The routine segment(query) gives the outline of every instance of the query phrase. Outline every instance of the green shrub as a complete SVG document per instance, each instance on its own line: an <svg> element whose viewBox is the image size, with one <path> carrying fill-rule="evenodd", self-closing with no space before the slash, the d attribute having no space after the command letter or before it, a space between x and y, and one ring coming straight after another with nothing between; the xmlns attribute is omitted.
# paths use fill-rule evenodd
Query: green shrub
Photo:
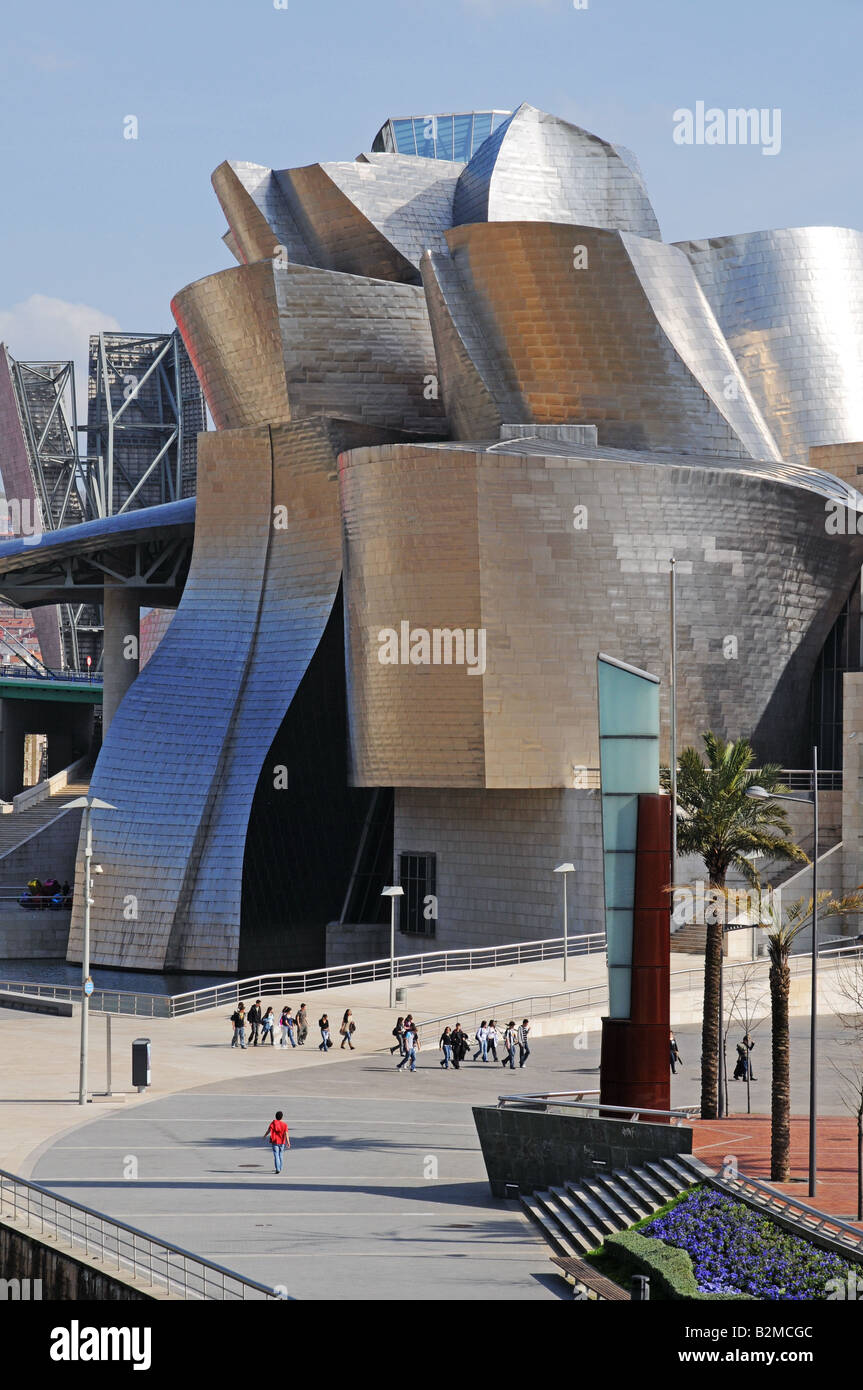
<svg viewBox="0 0 863 1390"><path fill-rule="evenodd" d="M630 1230L607 1236L602 1250L633 1273L643 1274L651 1278L651 1289L662 1298L698 1301L741 1300L756 1301L748 1294L714 1294L701 1292L696 1281L690 1256L683 1250L666 1244L660 1240L642 1235L637 1231Z"/></svg>

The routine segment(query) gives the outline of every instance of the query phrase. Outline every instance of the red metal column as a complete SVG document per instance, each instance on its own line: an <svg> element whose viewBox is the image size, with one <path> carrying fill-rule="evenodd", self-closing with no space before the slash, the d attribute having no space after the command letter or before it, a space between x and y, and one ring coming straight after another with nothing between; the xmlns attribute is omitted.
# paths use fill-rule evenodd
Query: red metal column
<svg viewBox="0 0 863 1390"><path fill-rule="evenodd" d="M602 1019L600 1099L605 1104L662 1109L670 1107L669 1037L670 1033L670 898L671 804L668 795L640 794L638 801L638 822L636 855L630 1015L628 1019Z"/></svg>

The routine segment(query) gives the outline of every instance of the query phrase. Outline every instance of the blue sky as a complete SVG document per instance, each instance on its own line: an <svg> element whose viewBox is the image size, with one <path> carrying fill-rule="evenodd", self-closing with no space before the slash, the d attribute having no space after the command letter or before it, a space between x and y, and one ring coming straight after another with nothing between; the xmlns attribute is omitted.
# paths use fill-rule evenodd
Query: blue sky
<svg viewBox="0 0 863 1390"><path fill-rule="evenodd" d="M225 225L208 178L225 157L282 167L356 156L387 116L515 106L524 99L637 151L666 240L806 223L862 226L860 56L863 45L863 0L722 0L588 0L587 10L561 0L289 0L282 10L271 0L84 0L83 5L5 0L0 65L3 213L0 223L0 335L18 357L84 356L87 333L103 326L154 332L171 326L169 298L185 284L232 263L220 240ZM752 147L681 147L672 140L673 112L702 100L709 106L782 108L782 150L773 158ZM138 117L139 139L122 138L127 115Z"/></svg>

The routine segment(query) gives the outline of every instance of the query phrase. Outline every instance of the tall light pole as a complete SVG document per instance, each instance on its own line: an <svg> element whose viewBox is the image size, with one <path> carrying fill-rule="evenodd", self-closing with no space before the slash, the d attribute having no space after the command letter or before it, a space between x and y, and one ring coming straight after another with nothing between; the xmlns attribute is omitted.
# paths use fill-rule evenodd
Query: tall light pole
<svg viewBox="0 0 863 1390"><path fill-rule="evenodd" d="M676 695L677 638L676 597L676 561L673 555L670 559L669 585L670 589L670 674L669 687L670 709L670 752L671 834L671 881L673 886L676 876L677 840L677 718Z"/></svg>
<svg viewBox="0 0 863 1390"><path fill-rule="evenodd" d="M563 915L564 929L563 935L564 939L563 960L563 980L567 981L568 935L567 876L576 870L572 862L565 862L554 869L555 873L563 875L563 903L564 911Z"/></svg>
<svg viewBox="0 0 863 1390"><path fill-rule="evenodd" d="M395 912L396 898L404 896L404 889L400 886L391 886L383 888L381 896L389 897L391 902L390 943L389 999L389 1007L392 1011L394 1003L394 953L395 931Z"/></svg>
<svg viewBox="0 0 863 1390"><path fill-rule="evenodd" d="M90 911L93 901L91 895L92 853L92 834L91 811L95 809L117 809L112 804L95 797L82 796L64 804L63 809L83 808L84 850L84 901L83 924L81 1016L79 1075L79 1093L78 1104L84 1106L87 1102L87 1078L89 1011L89 996L92 989L90 978Z"/></svg>
<svg viewBox="0 0 863 1390"><path fill-rule="evenodd" d="M812 797L800 797L785 793L772 793L759 786L754 786L748 789L747 795L757 799L772 799L801 802L812 805L814 838L812 869L811 1011L810 1032L809 1095L809 1180L808 1195L815 1198L817 1186L817 985L818 953L818 858L819 836L818 759L818 748L812 747Z"/></svg>

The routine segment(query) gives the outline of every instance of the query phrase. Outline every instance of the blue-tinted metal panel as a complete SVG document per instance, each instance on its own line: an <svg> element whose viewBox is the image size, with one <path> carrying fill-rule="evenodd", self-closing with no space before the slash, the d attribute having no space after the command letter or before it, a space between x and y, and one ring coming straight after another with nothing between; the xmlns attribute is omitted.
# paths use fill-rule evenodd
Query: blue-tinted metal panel
<svg viewBox="0 0 863 1390"><path fill-rule="evenodd" d="M604 877L609 976L609 1017L624 1018L629 1017L638 797L640 793L656 793L659 788L659 683L655 677L600 655L598 662L598 690Z"/></svg>

